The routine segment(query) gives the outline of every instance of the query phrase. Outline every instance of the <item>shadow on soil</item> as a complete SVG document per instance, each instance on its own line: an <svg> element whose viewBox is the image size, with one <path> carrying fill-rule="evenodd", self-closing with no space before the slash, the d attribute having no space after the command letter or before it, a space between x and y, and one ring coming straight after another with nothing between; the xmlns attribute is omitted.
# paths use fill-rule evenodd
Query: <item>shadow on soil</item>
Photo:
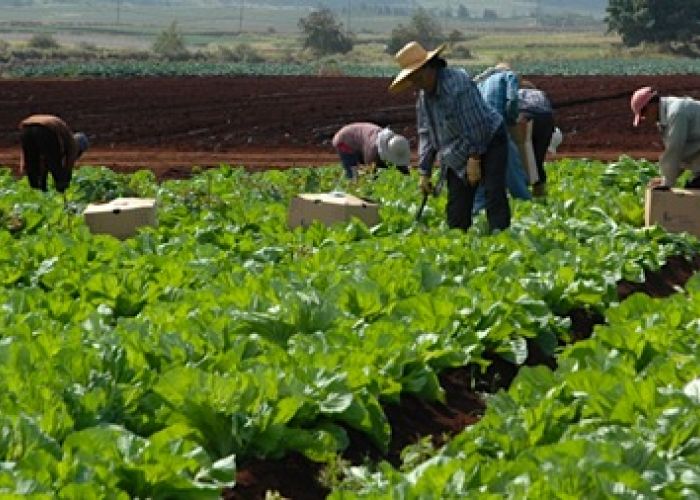
<svg viewBox="0 0 700 500"><path fill-rule="evenodd" d="M445 403L424 401L410 395L403 396L398 404L386 404L383 408L392 429L392 438L386 455L378 450L366 436L352 429L347 429L350 443L342 457L354 464L370 461L385 460L395 465L401 464L400 453L408 445L415 443L423 437L430 436L434 444L439 446L452 436L478 421L486 408L481 393L491 393L509 386L517 374L519 367L496 356L489 356L491 363L485 374L480 373L478 367L468 366L444 371L439 377L446 396ZM284 497L296 500L316 500L324 498L330 491L318 481L322 466L298 454L291 454L280 460L252 460L243 464L236 476L236 487L223 492L222 498L230 500L264 499L266 490L277 491ZM677 292L700 267L700 254L690 260L680 257L671 257L659 271L647 271L644 283L634 283L623 280L617 283L618 299L623 300L635 292L645 293L652 297L665 297ZM604 323L604 316L584 309L576 309L569 313L573 342L590 337L595 325ZM534 342L529 342L529 357L524 365L545 365L556 369L556 359L544 354Z"/></svg>

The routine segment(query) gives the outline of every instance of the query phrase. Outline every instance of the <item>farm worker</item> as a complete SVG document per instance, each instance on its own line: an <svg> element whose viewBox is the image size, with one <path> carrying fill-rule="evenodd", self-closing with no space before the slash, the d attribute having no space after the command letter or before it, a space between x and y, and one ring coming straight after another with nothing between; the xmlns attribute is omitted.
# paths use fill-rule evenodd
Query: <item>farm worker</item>
<svg viewBox="0 0 700 500"><path fill-rule="evenodd" d="M73 134L64 121L54 115L32 115L22 121L19 125L22 151L20 163L20 173L26 173L31 187L47 192L47 176L50 171L57 191L64 192L69 185L72 177L72 171L76 160L88 149L89 143L86 135L81 132Z"/></svg>
<svg viewBox="0 0 700 500"><path fill-rule="evenodd" d="M472 225L472 209L477 186L480 182L485 186L487 221L492 232L502 230L510 226L510 211L505 185L505 173L508 153L507 136L502 117L484 101L476 85L464 69L448 68L445 60L439 56L445 45L429 52L417 42L411 41L394 55L401 69L388 89L396 93L412 88L418 90L417 101L417 127L419 142L420 189L425 194L434 193L431 180L432 165L438 157L448 186L447 221L450 227L466 230Z"/></svg>
<svg viewBox="0 0 700 500"><path fill-rule="evenodd" d="M653 179L650 184L651 188L668 189L674 186L683 169L693 171L693 178L686 183L685 188L700 189L700 102L688 97L661 97L655 89L647 86L641 88L634 92L631 98L631 108L634 114L633 126L637 127L643 121L651 125L655 123L661 133L664 145L664 150L659 160L662 177Z"/></svg>
<svg viewBox="0 0 700 500"><path fill-rule="evenodd" d="M388 163L393 164L401 172L407 175L411 157L410 147L407 139L401 135L395 133L387 127L383 128L373 123L359 122L346 125L336 132L333 138L332 143L339 155L347 178L352 179L356 178L358 165L374 165L379 168L386 168Z"/></svg>
<svg viewBox="0 0 700 500"><path fill-rule="evenodd" d="M495 109L503 118L507 127L514 127L517 121L519 109L518 98L519 83L518 78L507 63L502 62L478 75L474 79L485 101ZM506 168L506 186L512 197L527 200L531 199L531 194L528 188L528 181L521 160L518 148L510 134L508 134L508 160ZM477 212L484 208L485 204L484 188L480 186L477 190L473 212Z"/></svg>
<svg viewBox="0 0 700 500"><path fill-rule="evenodd" d="M536 88L531 82L524 79L518 92L519 98L519 122L532 122L532 144L538 176L538 180L532 185L532 192L535 197L541 197L546 195L546 173L544 167L544 161L548 150L555 152L562 139L561 131L559 131L556 138L553 135L555 131L553 109L550 100L542 90Z"/></svg>

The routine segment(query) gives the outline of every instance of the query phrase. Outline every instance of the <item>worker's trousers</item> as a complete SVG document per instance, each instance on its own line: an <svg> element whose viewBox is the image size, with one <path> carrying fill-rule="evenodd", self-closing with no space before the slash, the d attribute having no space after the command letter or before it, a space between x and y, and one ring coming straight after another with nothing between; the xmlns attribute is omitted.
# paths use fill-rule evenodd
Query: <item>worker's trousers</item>
<svg viewBox="0 0 700 500"><path fill-rule="evenodd" d="M486 151L481 157L481 184L484 189L487 220L491 231L504 229L510 226L510 209L506 191L506 167L508 159L508 140L505 127L502 125L493 136ZM447 216L448 225L452 228L468 229L472 223L472 210L477 186L470 186L464 178L457 175L453 169L448 168L446 173L448 189Z"/></svg>

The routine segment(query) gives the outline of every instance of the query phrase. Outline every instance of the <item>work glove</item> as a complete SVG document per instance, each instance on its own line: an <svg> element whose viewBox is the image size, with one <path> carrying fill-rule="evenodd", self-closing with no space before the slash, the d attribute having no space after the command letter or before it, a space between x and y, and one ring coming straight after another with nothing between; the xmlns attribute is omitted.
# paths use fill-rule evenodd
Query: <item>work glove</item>
<svg viewBox="0 0 700 500"><path fill-rule="evenodd" d="M429 176L421 173L419 183L419 187L422 194L427 195L433 194L434 189L431 181Z"/></svg>
<svg viewBox="0 0 700 500"><path fill-rule="evenodd" d="M476 157L470 156L467 162L466 169L466 178L469 185L474 186L480 182L481 178L481 160L479 156Z"/></svg>

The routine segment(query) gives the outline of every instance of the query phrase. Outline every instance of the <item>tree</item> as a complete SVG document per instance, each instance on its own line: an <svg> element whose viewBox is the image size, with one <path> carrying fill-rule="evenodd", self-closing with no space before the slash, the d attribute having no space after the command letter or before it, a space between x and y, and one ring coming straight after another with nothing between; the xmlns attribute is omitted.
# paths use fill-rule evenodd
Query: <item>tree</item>
<svg viewBox="0 0 700 500"><path fill-rule="evenodd" d="M609 0L606 19L610 32L616 32L622 37L623 43L627 46L636 46L643 42L665 43L678 48L687 48L692 45L697 49L697 44L700 39L698 27L700 23L700 0Z"/></svg>
<svg viewBox="0 0 700 500"><path fill-rule="evenodd" d="M387 53L394 54L407 43L411 41L416 41L428 49L435 47L445 40L445 36L438 20L422 7L415 10L410 22L407 26L401 24L396 28L392 30L389 41L387 45Z"/></svg>
<svg viewBox="0 0 700 500"><path fill-rule="evenodd" d="M173 21L170 26L161 32L156 39L153 45L153 51L157 54L170 59L175 59L185 57L189 54L185 45L184 38L177 26L177 22Z"/></svg>
<svg viewBox="0 0 700 500"><path fill-rule="evenodd" d="M346 53L352 50L354 43L352 37L344 32L342 23L338 22L330 9L325 8L310 13L306 18L299 19L298 26L303 33L304 41L304 49L308 48L320 55L325 55L337 53Z"/></svg>
<svg viewBox="0 0 700 500"><path fill-rule="evenodd" d="M54 39L52 35L45 33L37 33L30 38L28 42L28 46L35 49L55 49L60 47L59 43Z"/></svg>

